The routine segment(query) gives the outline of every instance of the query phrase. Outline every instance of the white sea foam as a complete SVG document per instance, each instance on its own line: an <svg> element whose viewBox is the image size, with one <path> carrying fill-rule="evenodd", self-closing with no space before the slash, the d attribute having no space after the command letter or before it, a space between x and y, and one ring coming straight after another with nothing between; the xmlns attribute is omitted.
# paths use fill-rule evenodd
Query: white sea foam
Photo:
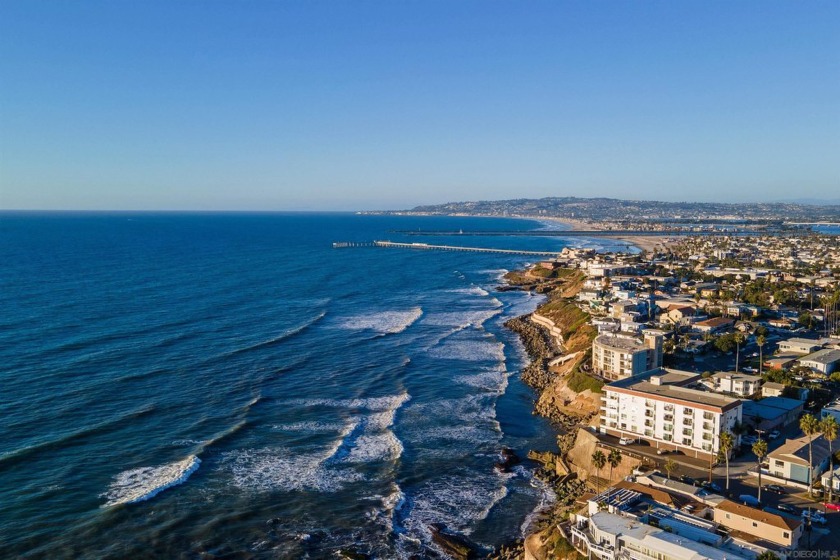
<svg viewBox="0 0 840 560"><path fill-rule="evenodd" d="M455 377L456 382L481 389L499 394L503 394L508 384L508 372L502 369L490 369L479 373L467 375L463 375Z"/></svg>
<svg viewBox="0 0 840 560"><path fill-rule="evenodd" d="M348 317L340 322L340 326L345 329L357 331L362 330L371 330L383 334L396 334L404 331L415 322L423 315L423 310L419 306L412 309L399 311L386 311Z"/></svg>
<svg viewBox="0 0 840 560"><path fill-rule="evenodd" d="M342 460L348 463L366 463L376 461L395 461L400 457L403 451L403 445L393 432L389 431L375 434L363 434L358 436L354 441L348 456Z"/></svg>
<svg viewBox="0 0 840 560"><path fill-rule="evenodd" d="M324 406L340 408L347 408L366 409L376 411L388 411L397 409L411 398L406 391L397 395L377 397L342 399L295 399L288 401L288 404L302 406Z"/></svg>
<svg viewBox="0 0 840 560"><path fill-rule="evenodd" d="M396 410L411 398L404 392L394 396L350 399L319 399L297 400L291 403L306 406L320 405L359 410L344 424L324 422L303 422L275 425L272 429L320 432L341 431L334 441L326 448L319 451L304 453L286 448L272 449L257 449L234 451L224 455L222 463L233 473L233 481L236 486L259 491L291 491L314 490L324 492L333 492L341 489L345 484L363 479L362 475L348 465L381 461L396 461L403 453L403 444L389 428L393 425Z"/></svg>
<svg viewBox="0 0 840 560"><path fill-rule="evenodd" d="M471 327L480 328L488 320L503 312L498 308L490 309L453 312L446 312L430 314L423 318L422 324L433 326L445 326L456 327L461 330Z"/></svg>
<svg viewBox="0 0 840 560"><path fill-rule="evenodd" d="M478 286L472 286L468 288L461 288L446 290L447 293L451 293L466 294L480 296L488 296L489 292L482 288Z"/></svg>
<svg viewBox="0 0 840 560"><path fill-rule="evenodd" d="M303 454L287 448L265 448L233 451L225 454L222 459L223 463L233 474L233 484L239 488L260 491L296 491L315 490L325 492L339 491L346 483L362 480L363 476L351 468L337 468L324 463L325 459L322 453Z"/></svg>
<svg viewBox="0 0 840 560"><path fill-rule="evenodd" d="M151 498L166 489L185 482L194 471L198 469L201 462L198 457L191 455L185 459L173 463L150 467L142 467L124 471L117 475L107 491L100 496L108 500L103 507L140 502Z"/></svg>
<svg viewBox="0 0 840 560"><path fill-rule="evenodd" d="M284 424L276 424L271 426L271 430L284 431L299 431L316 433L325 432L330 433L342 431L345 425L337 422L327 422L309 421L307 422L299 422Z"/></svg>
<svg viewBox="0 0 840 560"><path fill-rule="evenodd" d="M411 510L403 525L412 534L425 537L428 541L428 524L433 523L441 523L453 530L469 535L475 527L476 522L483 520L488 516L493 507L507 495L508 491L501 477L481 477L462 475L451 475L431 480L411 495Z"/></svg>
<svg viewBox="0 0 840 560"><path fill-rule="evenodd" d="M557 497L551 486L532 476L531 472L521 465L518 465L513 469L516 474L527 478L531 487L539 496L539 501L531 513L528 514L522 524L520 529L522 536L532 533L536 528L536 523L540 518L542 513L550 508L556 501Z"/></svg>
<svg viewBox="0 0 840 560"><path fill-rule="evenodd" d="M498 341L478 340L453 340L451 339L438 346L432 348L428 351L429 355L435 358L443 359L460 360L473 362L484 361L504 362L505 358L504 351L504 344Z"/></svg>
<svg viewBox="0 0 840 560"><path fill-rule="evenodd" d="M316 490L326 492L337 491L346 483L363 479L361 474L349 468L337 468L335 465L345 453L343 449L346 439L355 431L359 424L356 418L343 425L341 433L327 449L306 453L282 447L276 448L251 449L231 451L222 456L222 463L232 472L234 485L241 488L260 491L275 491Z"/></svg>

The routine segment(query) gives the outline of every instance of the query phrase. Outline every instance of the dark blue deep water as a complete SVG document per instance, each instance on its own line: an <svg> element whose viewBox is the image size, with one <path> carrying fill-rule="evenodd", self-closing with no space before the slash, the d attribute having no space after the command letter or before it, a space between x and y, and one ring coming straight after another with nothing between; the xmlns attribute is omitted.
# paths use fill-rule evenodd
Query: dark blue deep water
<svg viewBox="0 0 840 560"><path fill-rule="evenodd" d="M332 249L332 241L401 240L389 229L522 229L541 225L521 220L289 214L1 214L0 220L0 555L6 557L61 558L193 558L204 552L266 558L328 557L338 548L351 546L380 558L437 557L426 524L440 522L488 547L518 535L527 516L546 496L524 468L506 476L493 471L501 446L551 448L554 438L547 424L531 415L532 394L516 377L526 358L516 338L501 326L507 318L531 311L540 300L529 294L493 291L502 273L529 260L524 257L369 248ZM548 250L563 247L561 238L469 238L469 243ZM463 241L435 238L430 243Z"/></svg>

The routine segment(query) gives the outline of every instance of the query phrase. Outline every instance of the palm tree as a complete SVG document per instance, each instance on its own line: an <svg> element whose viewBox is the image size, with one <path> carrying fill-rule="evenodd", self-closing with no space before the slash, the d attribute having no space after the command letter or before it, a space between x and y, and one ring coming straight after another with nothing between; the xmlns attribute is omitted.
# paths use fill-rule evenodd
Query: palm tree
<svg viewBox="0 0 840 560"><path fill-rule="evenodd" d="M805 414L800 421L800 427L808 438L809 448L809 486L808 491L810 497L812 493L813 483L813 470L812 447L813 436L819 433L820 427L819 421L812 414Z"/></svg>
<svg viewBox="0 0 840 560"><path fill-rule="evenodd" d="M734 447L735 441L733 434L728 431L722 431L719 436L719 449L726 463L726 490L729 491L729 457L730 453Z"/></svg>
<svg viewBox="0 0 840 560"><path fill-rule="evenodd" d="M761 334L756 337L756 342L759 347L760 353L759 351L760 356L759 369L759 375L761 375L763 371L763 347L766 342L766 335Z"/></svg>
<svg viewBox="0 0 840 560"><path fill-rule="evenodd" d="M758 496L757 496L759 503L761 500L761 465L768 452L768 445L766 441L762 439L757 440L752 446L752 452L756 455L758 466L757 473L758 471Z"/></svg>
<svg viewBox="0 0 840 560"><path fill-rule="evenodd" d="M600 479L600 469L606 465L607 459L605 454L599 448L592 454L592 461L597 470L597 478ZM599 480L596 480L596 493L600 493L599 490Z"/></svg>
<svg viewBox="0 0 840 560"><path fill-rule="evenodd" d="M612 449L607 457L607 461L610 466L610 481L612 481L612 476L613 468L617 467L622 461L622 457L621 452L617 449Z"/></svg>
<svg viewBox="0 0 840 560"><path fill-rule="evenodd" d="M736 359L735 372L738 373L739 369L740 345L745 341L745 336L739 332L734 335L733 339L736 344Z"/></svg>
<svg viewBox="0 0 840 560"><path fill-rule="evenodd" d="M827 415L820 421L820 429L829 444L830 470L829 494L828 495L829 502L832 501L834 485L833 448L832 442L838 437L838 430L840 426L833 415Z"/></svg>
<svg viewBox="0 0 840 560"><path fill-rule="evenodd" d="M667 459L664 464L663 467L666 471L669 479L671 478L671 472L676 469L677 466L675 461L672 459Z"/></svg>

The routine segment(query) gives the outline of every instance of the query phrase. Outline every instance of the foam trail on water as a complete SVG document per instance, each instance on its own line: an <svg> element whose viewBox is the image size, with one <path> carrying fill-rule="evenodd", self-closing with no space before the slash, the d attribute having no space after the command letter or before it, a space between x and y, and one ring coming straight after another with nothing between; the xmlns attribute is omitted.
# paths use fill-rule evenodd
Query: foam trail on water
<svg viewBox="0 0 840 560"><path fill-rule="evenodd" d="M340 327L349 330L359 331L360 330L370 330L382 334L396 334L404 331L415 322L423 315L423 311L421 307L416 307L409 310L399 311L387 311L354 316L345 319L339 323Z"/></svg>
<svg viewBox="0 0 840 560"><path fill-rule="evenodd" d="M168 488L185 482L193 472L198 469L201 461L197 456L192 455L182 460L167 464L151 467L143 467L127 470L117 475L107 491L100 496L109 500L101 507L109 507L121 504L129 504L147 500Z"/></svg>

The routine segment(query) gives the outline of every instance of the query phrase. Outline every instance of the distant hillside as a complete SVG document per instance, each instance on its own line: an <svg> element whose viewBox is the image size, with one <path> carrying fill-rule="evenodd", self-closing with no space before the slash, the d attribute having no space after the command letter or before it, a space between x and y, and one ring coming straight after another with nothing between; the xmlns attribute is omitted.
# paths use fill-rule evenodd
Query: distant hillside
<svg viewBox="0 0 840 560"><path fill-rule="evenodd" d="M785 221L840 221L840 205L812 205L797 203L713 203L638 201L600 198L550 197L538 199L518 199L494 201L453 202L444 204L419 206L405 212L418 214L504 216L537 216L616 221L639 220L658 221L662 220L691 222L714 220Z"/></svg>

